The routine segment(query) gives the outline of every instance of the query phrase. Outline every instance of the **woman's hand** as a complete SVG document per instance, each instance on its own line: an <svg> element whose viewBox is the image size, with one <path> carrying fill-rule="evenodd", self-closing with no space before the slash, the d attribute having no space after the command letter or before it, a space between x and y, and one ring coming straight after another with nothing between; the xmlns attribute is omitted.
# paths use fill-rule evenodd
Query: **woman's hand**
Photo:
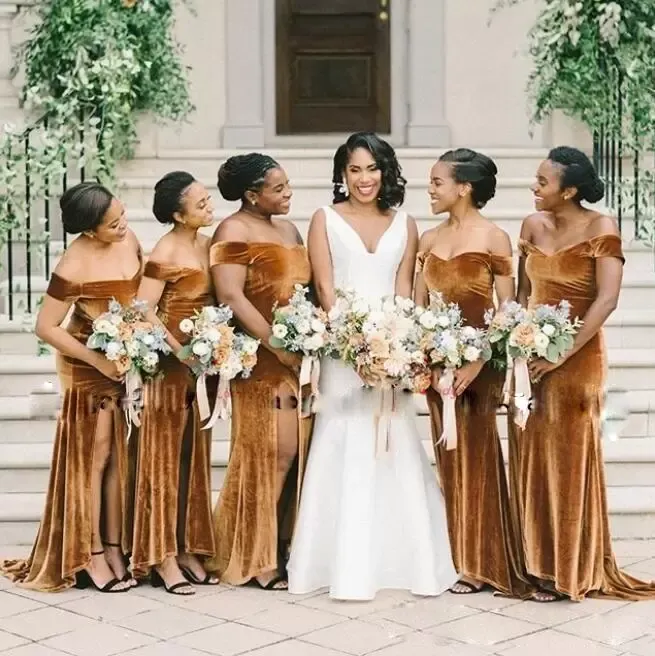
<svg viewBox="0 0 655 656"><path fill-rule="evenodd" d="M294 374L299 375L302 361L302 356L299 354L277 349L274 352L281 364L293 371Z"/></svg>
<svg viewBox="0 0 655 656"><path fill-rule="evenodd" d="M536 384L540 382L543 377L560 366L566 361L566 357L560 359L557 363L553 363L543 358L539 358L531 361L528 364L528 368L531 382Z"/></svg>
<svg viewBox="0 0 655 656"><path fill-rule="evenodd" d="M101 374L110 379L117 382L123 382L125 374L120 372L115 361L108 360L104 355L98 352L94 352L93 365Z"/></svg>
<svg viewBox="0 0 655 656"><path fill-rule="evenodd" d="M185 356L185 352L184 349L180 349L175 353L176 357L181 363L185 365L190 369L193 374L197 376L201 370L201 364L197 357L193 354Z"/></svg>
<svg viewBox="0 0 655 656"><path fill-rule="evenodd" d="M484 365L484 361L478 359L477 361L468 363L455 371L454 376L453 390L456 396L460 396L476 378L478 376Z"/></svg>

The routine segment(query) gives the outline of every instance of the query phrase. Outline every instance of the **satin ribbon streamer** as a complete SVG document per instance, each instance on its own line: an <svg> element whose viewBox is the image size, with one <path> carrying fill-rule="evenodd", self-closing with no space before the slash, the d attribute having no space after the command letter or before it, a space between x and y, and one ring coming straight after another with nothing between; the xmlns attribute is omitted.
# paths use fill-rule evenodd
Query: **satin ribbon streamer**
<svg viewBox="0 0 655 656"><path fill-rule="evenodd" d="M216 401L213 411L210 411L210 407L206 385L206 375L202 374L197 378L196 387L196 395L198 406L200 419L203 421L209 418L209 420L200 430L206 430L210 429L214 426L218 419L226 420L230 418L232 413L232 407L230 385L230 381L224 377L220 376Z"/></svg>
<svg viewBox="0 0 655 656"><path fill-rule="evenodd" d="M141 422L140 415L143 404L142 393L143 383L141 375L138 370L132 369L126 373L125 381L126 391L123 401L124 413L128 429L126 439L129 440L132 430L132 425L136 426L137 428L141 426Z"/></svg>
<svg viewBox="0 0 655 656"><path fill-rule="evenodd" d="M446 450L454 450L457 446L457 433L456 410L455 404L456 398L454 391L454 370L450 369L446 369L440 377L437 388L442 400L442 433L437 443L445 446Z"/></svg>
<svg viewBox="0 0 655 656"><path fill-rule="evenodd" d="M380 457L389 452L390 444L391 421L393 413L395 412L396 392L395 388L383 387L379 390L380 408L379 412L375 417L376 434L375 441L375 451L376 457Z"/></svg>
<svg viewBox="0 0 655 656"><path fill-rule="evenodd" d="M306 385L310 385L310 396L306 408L301 412L301 417L305 418L315 413L319 394L320 360L315 356L303 356L299 377L300 394L299 399L299 405L303 406L302 399L302 388Z"/></svg>
<svg viewBox="0 0 655 656"><path fill-rule="evenodd" d="M525 429L530 412L532 394L527 360L523 358L517 358L514 362L514 405L515 409L514 418L514 423L523 430Z"/></svg>

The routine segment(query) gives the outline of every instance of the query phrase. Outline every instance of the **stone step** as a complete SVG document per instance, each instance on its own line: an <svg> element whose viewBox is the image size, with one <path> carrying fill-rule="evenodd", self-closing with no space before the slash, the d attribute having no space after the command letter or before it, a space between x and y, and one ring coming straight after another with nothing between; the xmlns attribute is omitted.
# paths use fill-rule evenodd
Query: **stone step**
<svg viewBox="0 0 655 656"><path fill-rule="evenodd" d="M638 344L640 348L655 348L655 310L645 309L618 310L607 320L604 332L607 347L633 347ZM52 350L45 345L39 345L39 341L33 333L33 320L27 316L11 321L6 317L0 316L0 354L27 355L36 355L39 351L48 352Z"/></svg>
<svg viewBox="0 0 655 656"><path fill-rule="evenodd" d="M652 539L655 535L655 486L608 487L608 502L612 537L616 539ZM0 546L9 545L29 545L33 543L45 502L45 493L10 493L0 495ZM214 503L220 491L216 490L212 493Z"/></svg>
<svg viewBox="0 0 655 656"><path fill-rule="evenodd" d="M118 174L121 179L147 176L156 179L173 170L185 170L199 178L211 181L211 187L215 189L218 167L230 156L249 151L219 150L159 150L157 157L137 158L120 164ZM316 178L331 181L335 148L285 148L283 149L267 149L260 151L270 155L280 163L293 183L305 178ZM547 149L533 148L482 148L475 148L493 159L498 167L498 175L504 177L528 177L533 175L540 163L547 155ZM397 148L396 153L405 177L412 178L428 179L430 169L434 163L446 149L424 148Z"/></svg>

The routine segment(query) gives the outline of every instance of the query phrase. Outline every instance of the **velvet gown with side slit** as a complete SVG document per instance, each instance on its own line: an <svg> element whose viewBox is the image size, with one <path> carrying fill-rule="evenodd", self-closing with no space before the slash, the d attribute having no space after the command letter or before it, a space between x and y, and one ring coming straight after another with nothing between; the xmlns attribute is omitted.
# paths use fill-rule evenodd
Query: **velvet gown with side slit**
<svg viewBox="0 0 655 656"><path fill-rule="evenodd" d="M231 451L224 483L214 515L216 542L216 557L207 563L209 571L216 571L224 582L240 586L254 577L279 569L281 544L289 541L297 506L312 424L312 418L299 419L297 460L290 471L280 504L276 498L277 448L277 406L280 393L292 392L299 406L299 379L267 349L261 345L257 354L258 360L250 379L235 379L231 385L233 410L231 422ZM306 250L302 245L287 246L269 242L218 242L210 248L210 265L239 264L247 267L244 294L269 323L274 305L288 303L296 284L306 285L310 282L311 272Z"/></svg>
<svg viewBox="0 0 655 656"><path fill-rule="evenodd" d="M607 365L601 330L592 339L558 368L546 374L540 383L533 386L533 407L524 432L510 424L510 478L513 504L529 575L576 601L588 595L628 600L655 599L655 584L640 581L620 570L613 555L609 526L601 437L601 414ZM565 299L571 303L571 317L583 318L596 297L595 258L612 257L624 261L620 237L613 235L601 235L548 255L527 241L521 240L520 247L531 286L530 306L544 303L556 304Z"/></svg>
<svg viewBox="0 0 655 656"><path fill-rule="evenodd" d="M446 501L449 533L455 566L459 574L488 584L504 594L525 597L531 592L524 580L519 543L513 530L504 461L496 421L496 414L501 401L504 375L486 364L466 391L456 400L457 448L449 451L435 443L441 433L441 397L431 387L426 395L431 418L436 461ZM483 329L485 311L494 307L494 276L512 276L512 258L481 252L467 252L446 260L429 253L419 253L417 261L428 290L442 293L445 300L459 304L466 324Z"/></svg>
<svg viewBox="0 0 655 656"><path fill-rule="evenodd" d="M99 409L112 409L113 447L116 451L121 486L123 517L126 509L124 490L127 474L126 439L127 425L120 401L124 393L124 385L106 377L85 362L57 353L57 368L63 400L58 419L45 507L31 555L27 560L3 562L2 569L4 574L24 587L44 591L57 591L74 586L76 573L90 565L92 545L92 510L91 483L96 425ZM132 279L78 283L73 283L53 273L46 293L55 299L73 304L73 311L66 330L84 345L92 330L93 320L106 311L112 298L123 304L129 304L134 298L140 284L141 272L140 268ZM126 530L122 530L123 551L127 552Z"/></svg>
<svg viewBox="0 0 655 656"><path fill-rule="evenodd" d="M212 517L211 490L211 430L203 431L195 397L195 381L189 368L172 354L161 359L160 375L144 383L144 404L136 449L130 449L130 457L136 459L131 465L135 471L132 544L132 566L135 577L146 576L151 566L162 564L165 558L183 552L204 556L214 556L215 550ZM158 316L177 340L183 345L190 339L179 328L180 322L205 306L213 304L209 272L200 269L166 265L150 261L146 265L143 276L166 282L158 307ZM211 404L215 400L216 376L206 379Z"/></svg>

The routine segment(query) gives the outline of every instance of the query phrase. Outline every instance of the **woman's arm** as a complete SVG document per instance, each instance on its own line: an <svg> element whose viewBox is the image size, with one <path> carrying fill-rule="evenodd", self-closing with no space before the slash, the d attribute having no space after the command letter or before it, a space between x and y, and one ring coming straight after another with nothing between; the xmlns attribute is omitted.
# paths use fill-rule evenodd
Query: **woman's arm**
<svg viewBox="0 0 655 656"><path fill-rule="evenodd" d="M419 240L418 235L418 231L415 220L411 217L407 215L407 238L406 245L403 257L397 271L395 283L395 294L402 297L408 298L412 298L412 293L418 248Z"/></svg>
<svg viewBox="0 0 655 656"><path fill-rule="evenodd" d="M519 250L518 273L518 279L516 300L524 307L527 307L531 291L531 284L526 272L525 267L526 258L522 251ZM522 224L520 234L520 239L531 242L532 233L531 229L532 217L527 217Z"/></svg>
<svg viewBox="0 0 655 656"><path fill-rule="evenodd" d="M159 318L156 310L166 285L166 281L154 278L144 276L141 281L137 295L137 298L147 302L148 306L146 314L146 319L154 325L160 326L166 333L166 341L176 355L179 351L183 347L166 326Z"/></svg>
<svg viewBox="0 0 655 656"><path fill-rule="evenodd" d="M418 305L425 307L429 304L429 295L423 274L423 268L421 264L415 265L416 271L414 286L414 302ZM419 242L418 249L418 253L426 254L430 251L432 247L434 231L431 228L422 234Z"/></svg>
<svg viewBox="0 0 655 656"><path fill-rule="evenodd" d="M508 263L508 271L509 275L502 275L497 272L494 275L494 286L499 306L508 301L514 300L516 295L515 280L511 269L512 247L510 238L506 232L498 228L493 230L491 237L490 249L492 256L497 256L501 258L510 258L510 263Z"/></svg>
<svg viewBox="0 0 655 656"><path fill-rule="evenodd" d="M333 277L333 267L326 226L326 219L324 210L320 209L313 214L310 224L308 234L308 250L312 271L313 283L320 305L325 311L329 311L335 303L336 299Z"/></svg>

